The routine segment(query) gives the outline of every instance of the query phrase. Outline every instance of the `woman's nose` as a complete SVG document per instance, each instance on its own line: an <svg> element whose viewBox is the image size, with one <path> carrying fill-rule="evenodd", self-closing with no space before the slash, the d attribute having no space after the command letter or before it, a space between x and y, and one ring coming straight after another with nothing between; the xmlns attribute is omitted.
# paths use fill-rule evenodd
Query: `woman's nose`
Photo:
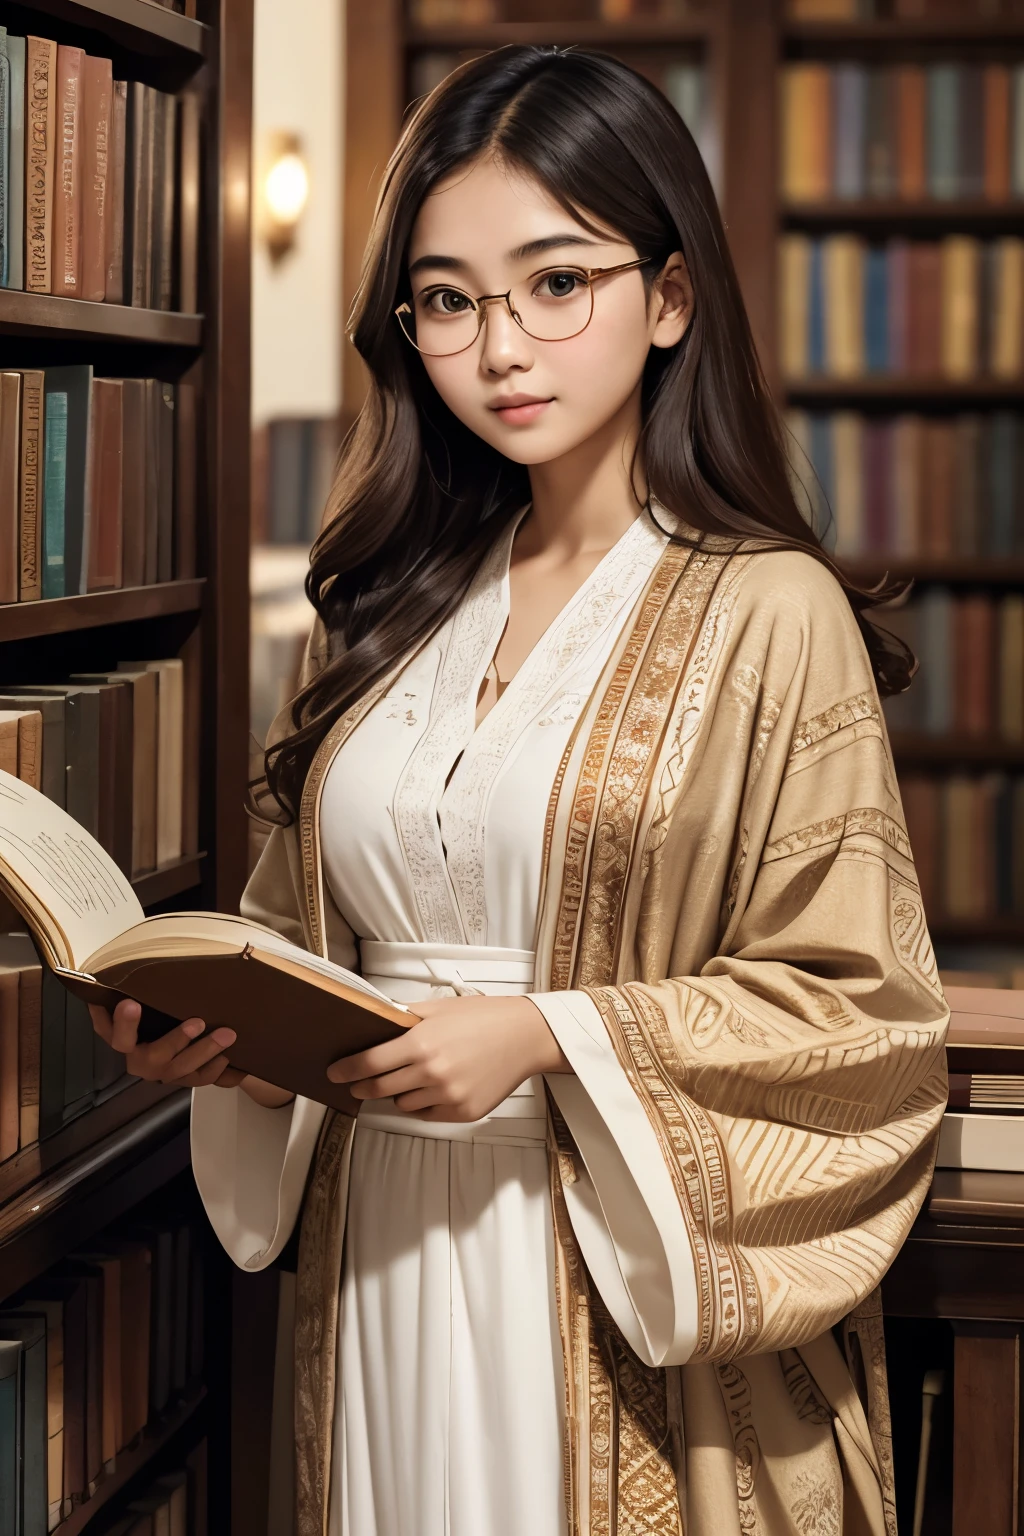
<svg viewBox="0 0 1024 1536"><path fill-rule="evenodd" d="M504 372L513 367L528 368L533 364L530 339L514 318L507 302L503 299L489 302L485 307L481 367L490 372Z"/></svg>

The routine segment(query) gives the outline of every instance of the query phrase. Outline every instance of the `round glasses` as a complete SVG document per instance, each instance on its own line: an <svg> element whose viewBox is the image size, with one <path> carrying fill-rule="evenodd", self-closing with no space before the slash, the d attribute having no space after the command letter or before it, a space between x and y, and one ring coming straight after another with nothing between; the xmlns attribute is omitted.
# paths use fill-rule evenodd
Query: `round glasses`
<svg viewBox="0 0 1024 1536"><path fill-rule="evenodd" d="M581 333L591 321L594 306L593 281L650 264L651 258L639 258L610 267L586 269L562 266L545 269L519 282L504 293L475 298L453 286L433 284L394 312L408 341L423 354L433 356L452 356L471 347L480 333L489 303L504 303L513 320L532 338L543 341L567 340Z"/></svg>

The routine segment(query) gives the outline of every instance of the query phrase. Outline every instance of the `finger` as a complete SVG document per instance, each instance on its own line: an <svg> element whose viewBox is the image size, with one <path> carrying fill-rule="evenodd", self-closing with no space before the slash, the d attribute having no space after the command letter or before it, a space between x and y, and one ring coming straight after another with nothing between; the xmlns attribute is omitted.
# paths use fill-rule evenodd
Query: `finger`
<svg viewBox="0 0 1024 1536"><path fill-rule="evenodd" d="M141 1006L132 999L123 999L114 1009L112 1017L112 1033L110 1042L114 1049L127 1055L136 1048L138 1024L141 1018Z"/></svg>
<svg viewBox="0 0 1024 1536"><path fill-rule="evenodd" d="M224 1026L212 1031L210 1035L204 1035L206 1028L205 1021L192 1017L145 1047L150 1064L159 1069L165 1068L189 1047L192 1041L203 1035L204 1042L214 1040L221 1050L234 1043L236 1036L234 1031Z"/></svg>
<svg viewBox="0 0 1024 1536"><path fill-rule="evenodd" d="M397 1094L425 1088L422 1069L412 1064L399 1070L360 1080L351 1084L351 1091L354 1099L367 1101L393 1097Z"/></svg>
<svg viewBox="0 0 1024 1536"><path fill-rule="evenodd" d="M440 1090L423 1087L401 1094L395 1097L396 1107L406 1113L417 1114L427 1111L435 1111L430 1115L423 1113L423 1118L430 1118L447 1121L455 1121L466 1118L457 1112L454 1106L446 1105L439 1102Z"/></svg>
<svg viewBox="0 0 1024 1536"><path fill-rule="evenodd" d="M411 1037L415 1032L413 1028L400 1036L364 1051L340 1059L329 1066L326 1074L333 1083L351 1083L400 1069L411 1064L417 1058L420 1047L418 1042L413 1042Z"/></svg>
<svg viewBox="0 0 1024 1536"><path fill-rule="evenodd" d="M193 1074L202 1072L212 1061L221 1056L225 1048L234 1042L235 1032L226 1028L219 1028L177 1052L170 1060L163 1064L159 1074L163 1082L177 1082Z"/></svg>
<svg viewBox="0 0 1024 1536"><path fill-rule="evenodd" d="M89 1004L88 1006L94 1030L108 1045L112 1043L113 1029L113 1020L108 1010L98 1005Z"/></svg>
<svg viewBox="0 0 1024 1536"><path fill-rule="evenodd" d="M231 1087L232 1083L223 1083L222 1079L226 1076L230 1078L234 1076L237 1082L244 1074L230 1067L225 1056L219 1054L202 1067L174 1080L188 1087L198 1087L214 1085Z"/></svg>

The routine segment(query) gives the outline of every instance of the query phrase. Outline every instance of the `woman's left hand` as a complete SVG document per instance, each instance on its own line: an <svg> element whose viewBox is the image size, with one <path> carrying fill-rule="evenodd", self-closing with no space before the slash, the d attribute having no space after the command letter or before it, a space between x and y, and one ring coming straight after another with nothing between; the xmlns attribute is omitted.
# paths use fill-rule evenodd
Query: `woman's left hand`
<svg viewBox="0 0 1024 1536"><path fill-rule="evenodd" d="M394 1098L397 1108L428 1121L470 1122L483 1118L532 1075L547 1072L570 1072L570 1067L541 1012L526 996L494 997L474 996L431 998L409 1005L422 1021L390 1041L333 1063L326 1072L332 1082L348 1084L356 1100Z"/></svg>

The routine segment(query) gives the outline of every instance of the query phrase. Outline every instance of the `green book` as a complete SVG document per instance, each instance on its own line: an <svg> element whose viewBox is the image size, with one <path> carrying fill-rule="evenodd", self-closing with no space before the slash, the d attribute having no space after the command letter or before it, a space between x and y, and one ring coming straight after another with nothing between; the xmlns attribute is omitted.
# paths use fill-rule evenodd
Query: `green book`
<svg viewBox="0 0 1024 1536"><path fill-rule="evenodd" d="M926 134L928 191L934 198L951 199L958 195L961 126L960 121L960 66L943 64L929 67L927 74L927 113Z"/></svg>
<svg viewBox="0 0 1024 1536"><path fill-rule="evenodd" d="M45 444L43 549L42 572L42 598L64 597L65 592L64 533L68 398L66 391L47 391L45 398Z"/></svg>
<svg viewBox="0 0 1024 1536"><path fill-rule="evenodd" d="M47 1401L47 1320L41 1313L20 1312L0 1313L0 1341L13 1341L21 1344L20 1386L22 1471L20 1536L47 1536L48 1518L47 1448L48 1436Z"/></svg>
<svg viewBox="0 0 1024 1536"><path fill-rule="evenodd" d="M20 1384L22 1348L20 1342L0 1340L0 1536L20 1536L20 1493L22 1461Z"/></svg>

